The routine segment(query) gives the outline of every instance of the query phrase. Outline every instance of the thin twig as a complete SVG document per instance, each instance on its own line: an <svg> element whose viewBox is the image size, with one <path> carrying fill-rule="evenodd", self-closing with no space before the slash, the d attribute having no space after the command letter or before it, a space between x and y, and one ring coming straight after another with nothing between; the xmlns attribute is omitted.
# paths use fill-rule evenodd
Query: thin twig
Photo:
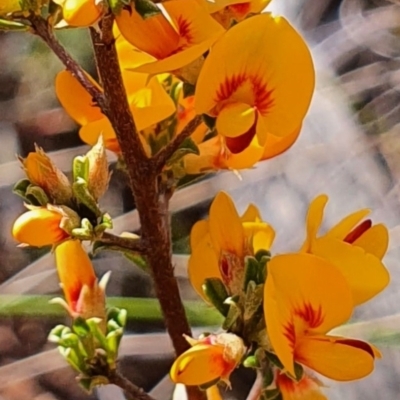
<svg viewBox="0 0 400 400"><path fill-rule="evenodd" d="M131 238L118 236L107 232L104 232L100 238L97 241L102 243L119 247L123 249L129 250L133 252L143 253L145 250L145 246L142 240L138 238L138 239Z"/></svg>
<svg viewBox="0 0 400 400"><path fill-rule="evenodd" d="M181 146L185 139L189 137L195 130L199 126L202 121L202 116L198 115L192 119L185 127L172 141L155 155L152 160L154 162L156 171L161 171L165 165L167 161L171 158L177 149Z"/></svg>
<svg viewBox="0 0 400 400"><path fill-rule="evenodd" d="M106 100L106 113L115 131L126 164L129 182L135 198L135 203L140 217L141 227L141 236L146 244L146 258L150 267L154 281L156 295L160 302L168 332L172 340L175 350L178 355L188 349L189 345L182 335L184 334L191 335L191 332L180 295L178 285L174 275L174 270L171 258L172 254L169 227L165 222L165 214L169 212L162 198L159 183L159 172L155 169L153 160L148 158L141 144L128 103L122 78L115 45L115 41L112 35L112 15L106 15L100 23L101 34L91 28L91 35L95 53L96 61Z"/></svg>
<svg viewBox="0 0 400 400"><path fill-rule="evenodd" d="M101 91L90 80L87 75L81 67L72 57L60 43L54 35L52 28L44 18L38 15L32 13L29 17L29 19L33 33L40 37L56 55L64 65L69 72L73 75L93 98L94 102L98 104L101 108L104 107L104 97Z"/></svg>
<svg viewBox="0 0 400 400"><path fill-rule="evenodd" d="M111 373L108 377L110 383L120 387L122 389L123 389L126 395L129 400L156 400L149 395L141 388L135 385L125 377L117 371Z"/></svg>
<svg viewBox="0 0 400 400"><path fill-rule="evenodd" d="M256 379L246 399L247 400L259 400L262 392L263 378L261 370L257 370L257 374Z"/></svg>

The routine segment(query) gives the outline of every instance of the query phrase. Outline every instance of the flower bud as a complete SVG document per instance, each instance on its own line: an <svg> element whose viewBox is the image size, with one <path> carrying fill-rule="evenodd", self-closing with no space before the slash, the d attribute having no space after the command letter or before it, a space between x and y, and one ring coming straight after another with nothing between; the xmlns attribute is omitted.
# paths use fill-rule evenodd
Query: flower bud
<svg viewBox="0 0 400 400"><path fill-rule="evenodd" d="M85 319L96 317L102 319L105 325L106 318L105 311L105 297L104 286L102 283L98 284L91 260L82 246L80 240L69 240L57 246L55 250L56 264L59 277L65 296L67 303L67 308L71 315L75 318L79 316Z"/></svg>
<svg viewBox="0 0 400 400"><path fill-rule="evenodd" d="M66 23L71 26L80 27L84 27L92 25L101 17L102 11L102 5L95 0L65 0L62 5L63 9L63 17Z"/></svg>
<svg viewBox="0 0 400 400"><path fill-rule="evenodd" d="M69 236L67 232L60 227L63 216L59 213L53 210L49 210L45 208L36 208L22 214L15 222L13 226L12 233L13 236L18 242L38 247L55 244L65 239Z"/></svg>
<svg viewBox="0 0 400 400"><path fill-rule="evenodd" d="M88 189L97 201L107 190L110 178L110 174L108 168L108 162L102 135L100 135L97 143L86 155L89 161L88 185Z"/></svg>
<svg viewBox="0 0 400 400"><path fill-rule="evenodd" d="M29 153L27 158L25 159L20 158L28 178L32 184L36 185L42 188L48 197L57 204L68 204L72 196L72 190L70 182L64 173L59 169L55 165L47 155L40 147L36 146L36 151Z"/></svg>
<svg viewBox="0 0 400 400"><path fill-rule="evenodd" d="M179 356L175 361L170 371L170 375L173 382L199 386L218 381L220 379L229 384L229 377L232 372L239 364L245 352L245 347L242 339L235 335L230 333L223 333L216 335L210 335L198 341L188 338L192 346L191 348Z"/></svg>

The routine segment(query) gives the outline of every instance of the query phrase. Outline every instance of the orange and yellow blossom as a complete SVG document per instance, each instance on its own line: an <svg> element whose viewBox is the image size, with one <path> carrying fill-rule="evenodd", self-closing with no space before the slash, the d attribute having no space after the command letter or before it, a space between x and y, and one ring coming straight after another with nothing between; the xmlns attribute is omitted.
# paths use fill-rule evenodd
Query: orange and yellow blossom
<svg viewBox="0 0 400 400"><path fill-rule="evenodd" d="M67 308L72 317L82 317L86 319L94 317L105 319L105 286L108 275L98 284L96 276L90 259L79 240L68 240L56 247L55 252L56 264L59 277L65 296Z"/></svg>
<svg viewBox="0 0 400 400"><path fill-rule="evenodd" d="M337 267L348 282L353 294L354 305L358 305L367 301L383 290L388 284L390 279L389 274L382 261L388 247L388 231L384 224L372 224L371 219L363 220L371 211L365 208L347 216L340 221L324 235L318 236L318 232L323 220L324 209L329 197L325 195L320 195L311 202L307 217L307 237L300 251L314 254L327 260Z"/></svg>
<svg viewBox="0 0 400 400"><path fill-rule="evenodd" d="M119 153L120 149L114 130L108 118L103 114L98 106L94 104L92 98L76 79L67 71L61 71L56 78L56 93L59 100L66 111L78 124L82 126L79 133L82 140L91 145L95 145L100 134L102 133L105 146L109 150ZM145 74L131 72L123 70L123 78L131 111L138 131L141 131L171 116L177 110L173 101L163 88L157 77L150 78ZM134 61L140 64L147 56L142 53L136 52L131 55L137 57ZM141 135L142 142L146 146L144 139Z"/></svg>
<svg viewBox="0 0 400 400"><path fill-rule="evenodd" d="M310 376L305 373L299 382L296 382L283 373L278 373L275 380L276 385L279 389L283 400L329 400L323 394L320 390L321 383L316 379Z"/></svg>
<svg viewBox="0 0 400 400"><path fill-rule="evenodd" d="M144 19L136 11L133 7L129 10L123 10L116 18L116 22L121 33L125 39L138 49L154 57L153 61L136 68L136 71L152 74L177 71L197 60L202 58L203 54L207 52L216 40L223 34L224 30L195 0L172 0L163 2L162 5L157 5L162 10L160 14ZM194 74L194 83L196 78L198 74Z"/></svg>
<svg viewBox="0 0 400 400"><path fill-rule="evenodd" d="M365 377L373 371L375 357L380 357L379 351L366 342L342 337L327 335L332 329L348 321L353 311L354 305L352 291L347 281L339 269L326 260L311 254L299 253L274 256L268 263L268 272L266 284L264 290L264 311L269 339L273 349L283 365L285 371L294 376L294 362L299 363L331 379L339 381L349 381Z"/></svg>
<svg viewBox="0 0 400 400"><path fill-rule="evenodd" d="M35 207L21 215L14 223L12 230L12 234L15 240L21 243L33 246L39 247L56 244L66 239L70 235L60 226L63 219L63 214L54 210L50 210L45 207Z"/></svg>
<svg viewBox="0 0 400 400"><path fill-rule="evenodd" d="M314 89L314 71L312 59L306 44L293 27L282 17L274 17L269 12L247 19L228 30L214 45L205 61L197 82L195 96L195 109L198 114L206 114L216 119L216 131L225 139L225 146L232 154L237 154L249 147L256 149L246 161L250 166L262 158L268 137L278 140L294 134L300 127L308 109Z"/></svg>
<svg viewBox="0 0 400 400"><path fill-rule="evenodd" d="M237 154L233 153L226 147L225 140L222 136L218 135L203 142L198 145L200 155L189 154L184 157L184 163L185 171L189 174L197 174L224 169L238 170L242 169L251 168L257 161L261 161L275 157L281 154L290 148L296 141L300 133L300 127L293 132L293 133L282 138L270 135L268 135L264 148L259 145L256 138L253 139L249 146Z"/></svg>
<svg viewBox="0 0 400 400"><path fill-rule="evenodd" d="M244 270L244 257L253 255L260 249L269 249L273 241L275 234L273 228L262 220L258 210L254 205L250 205L244 214L240 217L231 198L224 192L219 192L211 205L208 220L198 221L193 227L190 237L191 248L192 252L189 259L188 272L190 281L195 290L204 298L202 287L206 278L218 278L222 280L231 294L238 294L242 291Z"/></svg>
<svg viewBox="0 0 400 400"><path fill-rule="evenodd" d="M100 18L103 12L103 2L98 0L55 0L55 2L62 7L63 13L63 22L69 26L76 27L85 27L90 26L96 23Z"/></svg>
<svg viewBox="0 0 400 400"><path fill-rule="evenodd" d="M212 334L202 339L196 340L186 336L186 338L192 347L177 358L171 368L170 373L170 377L174 383L181 383L192 386L199 386L221 380L225 382L229 385L229 376L239 364L245 352L245 347L242 339L235 335L230 333L222 333L220 334ZM209 395L214 395L214 399L216 395L212 390Z"/></svg>

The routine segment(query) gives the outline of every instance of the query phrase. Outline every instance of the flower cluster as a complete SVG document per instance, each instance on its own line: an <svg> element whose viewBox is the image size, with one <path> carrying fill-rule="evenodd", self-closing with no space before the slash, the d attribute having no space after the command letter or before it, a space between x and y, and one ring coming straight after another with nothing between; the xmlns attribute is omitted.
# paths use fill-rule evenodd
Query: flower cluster
<svg viewBox="0 0 400 400"><path fill-rule="evenodd" d="M289 148L297 139L314 90L314 70L310 53L301 36L283 17L261 12L269 2L265 0L243 2L195 0L171 0L153 6L152 14L144 18L134 4L124 6L116 13L114 30L117 51L127 98L143 147L150 157L180 133L189 121L196 115L203 115L204 121L190 137L197 146L197 151L184 151L172 170L179 179L186 174L197 174L223 169L238 169L249 168L259 161L276 156ZM80 135L83 141L93 146L99 135L103 135L105 146L119 155L120 150L112 124L70 71L62 71L56 77L56 92L59 100L69 115L81 126ZM72 26L95 25L104 13L104 3L93 0L63 0L64 22ZM101 92L101 87L89 77Z"/></svg>
<svg viewBox="0 0 400 400"><path fill-rule="evenodd" d="M348 215L323 235L318 235L323 219L323 211L328 199L326 195L321 195L312 201L307 215L305 243L297 252L270 256L274 235L272 227L263 221L256 207L251 204L242 217L238 214L230 197L223 191L217 195L210 208L209 219L197 222L191 232L192 253L189 262L189 277L194 288L207 301L214 305L225 317L224 327L226 332L189 342L193 347L176 360L171 370L171 377L175 382L211 386L222 380L228 383L229 373L240 364L258 369L264 376L263 390L266 398L274 398L280 392L284 399L325 398L319 390L320 383L312 371L339 382L360 379L373 371L375 358L381 358L379 350L370 344L359 340L331 335L329 331L349 321L355 307L371 299L383 290L389 283L389 275L382 261L388 247L388 230L383 224L374 224L366 217L370 210L364 209ZM239 343L233 354L230 343ZM229 334L230 341L217 340Z"/></svg>

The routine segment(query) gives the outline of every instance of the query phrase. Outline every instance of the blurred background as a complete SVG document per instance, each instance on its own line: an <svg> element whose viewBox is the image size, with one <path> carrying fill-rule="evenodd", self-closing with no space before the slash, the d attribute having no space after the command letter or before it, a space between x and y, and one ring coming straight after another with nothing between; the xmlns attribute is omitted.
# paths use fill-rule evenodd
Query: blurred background
<svg viewBox="0 0 400 400"><path fill-rule="evenodd" d="M324 227L328 227L345 215L359 208L371 207L373 220L385 223L390 229L390 249L385 260L392 277L389 289L356 311L352 321L360 323L347 334L368 339L381 332L400 333L400 317L390 317L400 312L400 124L400 0L274 0L268 9L286 16L304 35L312 50L317 72L317 86L312 105L298 142L286 153L240 174L240 178L232 172L221 172L176 193L172 200L175 263L183 297L188 300L198 299L187 283L186 270L189 231L194 222L205 215L213 197L221 188L232 194L241 213L250 201L260 207L264 218L274 226L278 233L273 252L294 251L304 240L304 221L309 202L319 193L327 193L329 197ZM123 399L120 389L109 387L100 389L89 397L74 383L74 375L46 338L53 325L66 321L62 314L47 315L32 302L29 314L14 307L20 294L51 294L60 293L52 258L47 249L18 249L10 234L12 223L23 210L22 202L11 191L13 184L24 176L15 155L26 156L36 143L50 153L58 166L69 173L72 157L86 151L78 136L77 127L60 107L55 97L53 80L62 66L40 41L27 34L0 32L0 334L0 400ZM172 359L171 347L160 319L133 316L128 325L128 335L122 346L121 367L128 377L160 400L169 399L173 387L166 376ZM375 373L362 381L343 384L324 381L327 393L332 400L399 399L400 351L393 340L389 346L383 342L383 359L377 361ZM116 254L102 254L93 260L100 276L109 269L113 271L108 293L113 296L154 297L151 281L146 274ZM138 220L123 175L116 170L112 177L111 188L101 204L115 219L115 233L138 229ZM87 33L84 29L59 33L59 38L89 72L96 75ZM254 377L247 371L238 370L233 377L234 390L225 392L226 399L244 400ZM183 394L177 394L175 400L184 399Z"/></svg>

